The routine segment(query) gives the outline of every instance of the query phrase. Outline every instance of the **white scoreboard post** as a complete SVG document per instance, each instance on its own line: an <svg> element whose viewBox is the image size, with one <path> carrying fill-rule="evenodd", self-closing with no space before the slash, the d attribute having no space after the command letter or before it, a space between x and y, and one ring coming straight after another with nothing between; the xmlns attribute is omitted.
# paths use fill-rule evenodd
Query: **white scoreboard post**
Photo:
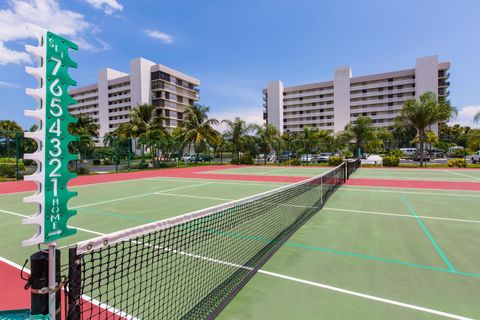
<svg viewBox="0 0 480 320"><path fill-rule="evenodd" d="M26 93L34 98L37 102L36 110L26 110L25 115L35 118L38 127L36 131L25 133L25 137L33 139L37 144L37 150L30 154L25 154L24 158L35 161L37 168L33 174L23 179L37 183L37 190L34 195L24 198L24 202L36 204L37 209L34 215L23 220L23 224L33 224L36 228L36 233L29 239L23 241L23 246L48 244L48 290L41 288L32 288L32 299L35 292L44 305L48 293L48 312L52 320L59 316L60 309L55 298L60 286L56 278L56 272L59 268L55 261L60 261L56 256L56 241L76 233L76 229L68 227L67 223L70 217L75 215L76 211L68 209L67 201L77 194L68 190L67 185L68 181L77 175L68 171L68 163L76 158L69 151L69 144L77 139L69 133L68 128L71 123L76 123L76 119L69 114L68 107L77 102L68 95L68 87L77 85L75 81L68 76L68 69L77 67L76 63L69 58L68 49L78 50L78 46L72 42L51 32L34 25L28 25L28 29L35 35L38 41L38 46L26 45L26 51L32 54L38 58L38 67L26 67L26 72L37 78L38 84L37 88L31 89L26 89ZM46 251L40 251L40 256L46 256Z"/></svg>

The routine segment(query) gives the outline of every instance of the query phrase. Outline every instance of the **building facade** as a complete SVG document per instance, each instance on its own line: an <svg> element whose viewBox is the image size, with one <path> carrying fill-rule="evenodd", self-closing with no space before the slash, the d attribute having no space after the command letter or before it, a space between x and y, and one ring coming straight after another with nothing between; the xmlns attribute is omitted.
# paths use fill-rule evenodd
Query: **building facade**
<svg viewBox="0 0 480 320"><path fill-rule="evenodd" d="M301 131L305 127L316 128L333 132L343 131L347 124L355 122L356 118L360 116L369 116L373 121L374 126L379 127L391 128L405 101L412 98L417 98L422 94L428 91L436 93L440 100L449 96L449 62L439 62L437 56L429 56L416 59L415 68L365 76L353 77L350 66L337 68L334 72L333 80L316 83L285 87L281 81L271 81L263 91L264 109L264 119L268 124L272 124L282 133L288 131ZM438 130L435 125L431 131Z"/></svg>
<svg viewBox="0 0 480 320"><path fill-rule="evenodd" d="M98 83L73 89L69 92L79 103L70 107L70 114L75 115L84 114L92 117L100 127L99 134L100 138L117 129L120 124L128 122L130 110L139 104L149 103L156 106L155 114L164 116L164 126L168 129L172 129L178 126L183 120L183 114L188 106L193 105L199 98L199 90L200 80L160 64L142 58L138 58L130 61L130 74L108 68L100 70L98 74Z"/></svg>

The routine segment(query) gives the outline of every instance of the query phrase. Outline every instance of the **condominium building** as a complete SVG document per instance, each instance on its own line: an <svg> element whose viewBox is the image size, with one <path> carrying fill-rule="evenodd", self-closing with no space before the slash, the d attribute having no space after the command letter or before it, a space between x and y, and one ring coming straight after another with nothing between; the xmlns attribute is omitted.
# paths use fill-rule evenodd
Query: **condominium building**
<svg viewBox="0 0 480 320"><path fill-rule="evenodd" d="M439 62L437 56L429 56L416 59L415 68L410 69L356 77L352 77L351 67L347 66L338 68L334 71L333 80L315 83L284 87L282 81L271 81L263 91L264 109L264 119L268 124L272 124L282 133L286 131L301 131L305 127L317 128L333 132L343 131L347 124L355 122L356 118L360 116L369 116L373 121L374 126L391 128L405 101L412 98L417 98L422 94L428 91L435 92L440 99L445 99L449 94L449 62ZM435 125L431 131L438 130Z"/></svg>
<svg viewBox="0 0 480 320"><path fill-rule="evenodd" d="M109 68L101 69L98 74L98 83L77 88L70 90L70 94L77 100L79 104L72 105L69 110L72 115L84 114L92 117L100 127L99 136L102 137L107 133L114 131L120 125L129 121L130 110L139 104L152 103L156 108L155 113L164 117L164 126L168 129L172 129L178 126L183 120L183 113L187 107L194 104L199 98L199 80L178 71L142 58L138 58L130 61L130 73L126 73Z"/></svg>

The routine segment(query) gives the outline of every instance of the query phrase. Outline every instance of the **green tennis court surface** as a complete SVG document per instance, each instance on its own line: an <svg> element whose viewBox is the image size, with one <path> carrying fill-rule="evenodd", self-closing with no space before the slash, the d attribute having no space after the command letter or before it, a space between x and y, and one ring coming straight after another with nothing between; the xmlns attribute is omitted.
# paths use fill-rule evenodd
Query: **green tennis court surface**
<svg viewBox="0 0 480 320"><path fill-rule="evenodd" d="M201 172L204 174L228 174L249 175L272 176L303 176L307 177L314 176L324 173L331 169L331 167L272 167L265 166L263 167L250 167L218 170Z"/></svg>
<svg viewBox="0 0 480 320"><path fill-rule="evenodd" d="M480 170L474 169L469 170L459 169L456 170L452 169L418 169L414 168L410 169L402 168L397 169L375 168L364 168L356 173L355 178L383 179L406 180L418 180L441 181L457 181L480 182Z"/></svg>
<svg viewBox="0 0 480 320"><path fill-rule="evenodd" d="M342 186L328 201L323 209L298 230L247 284L220 315L220 319L452 319L480 318L480 192L467 191L387 188ZM75 187L79 194L70 204L78 209L78 214L70 223L80 229L77 235L60 242L60 247L100 235L175 216L274 189L285 184L198 179L154 178ZM34 249L21 247L21 241L32 235L34 230L20 224L21 215L32 215L33 207L22 203L22 197L30 193L0 195L0 209L2 241L0 255L21 265ZM400 171L396 169L383 172L384 177L390 175L406 176L412 171L429 181L446 173L452 182L456 178L455 174L434 170L415 170ZM301 169L308 175L318 174L324 168L271 168L280 170L275 175L297 175ZM228 170L218 170L217 173L259 174L267 168L240 168ZM382 173L377 169L359 169L353 177ZM476 177L479 172L455 171Z"/></svg>

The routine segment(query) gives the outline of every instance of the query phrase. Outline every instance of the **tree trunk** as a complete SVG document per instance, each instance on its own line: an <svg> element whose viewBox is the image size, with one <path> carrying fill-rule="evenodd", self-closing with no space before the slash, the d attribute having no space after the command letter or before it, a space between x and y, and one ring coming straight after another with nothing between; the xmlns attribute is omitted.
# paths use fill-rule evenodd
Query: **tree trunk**
<svg viewBox="0 0 480 320"><path fill-rule="evenodd" d="M423 167L424 153L424 130L422 129L423 130L419 130L419 134L420 150L420 158L419 156L420 163L420 167Z"/></svg>

